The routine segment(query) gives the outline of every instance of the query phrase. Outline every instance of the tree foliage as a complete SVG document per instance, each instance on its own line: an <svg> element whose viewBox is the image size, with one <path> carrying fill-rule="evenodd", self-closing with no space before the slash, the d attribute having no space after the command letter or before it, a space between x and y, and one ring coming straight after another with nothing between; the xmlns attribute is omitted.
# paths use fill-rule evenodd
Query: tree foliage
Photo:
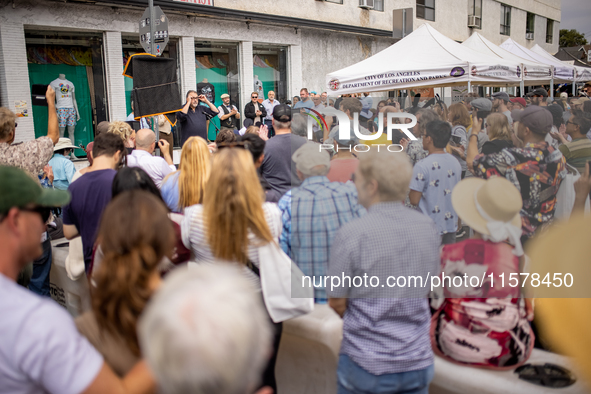
<svg viewBox="0 0 591 394"><path fill-rule="evenodd" d="M570 47L575 46L584 45L588 44L588 42L583 34L579 33L576 29L569 29L571 30L564 29L560 29L559 47Z"/></svg>

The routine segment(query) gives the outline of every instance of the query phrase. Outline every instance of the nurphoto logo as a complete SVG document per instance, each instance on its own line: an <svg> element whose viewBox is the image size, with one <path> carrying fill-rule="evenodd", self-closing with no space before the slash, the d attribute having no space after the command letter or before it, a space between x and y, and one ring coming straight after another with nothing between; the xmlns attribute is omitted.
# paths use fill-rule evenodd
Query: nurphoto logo
<svg viewBox="0 0 591 394"><path fill-rule="evenodd" d="M313 127L315 122L322 129L327 129L327 124L323 115L334 116L338 119L338 132L331 130L329 135L340 140L345 141L353 139L351 132L352 129L356 139L366 141L374 141L379 139L384 133L384 119L386 122L386 132L388 141L392 141L392 131L396 129L404 133L406 137L411 140L418 140L410 130L413 127L418 123L415 115L407 113L387 113L386 116L379 116L378 129L376 133L368 135L360 133L359 120L359 113L353 113L353 127L351 127L351 121L345 113L332 107L327 107L318 111L313 109L309 109L307 125L307 139L313 140ZM357 152L365 152L370 150L370 146L362 143L353 146L353 149ZM387 146L388 151L393 152L399 152L403 151L403 146L398 144L392 144ZM334 148L329 144L320 144L320 150ZM400 119L401 123L395 123L393 119ZM411 119L411 123L403 123L407 119ZM351 146L347 149L350 150Z"/></svg>

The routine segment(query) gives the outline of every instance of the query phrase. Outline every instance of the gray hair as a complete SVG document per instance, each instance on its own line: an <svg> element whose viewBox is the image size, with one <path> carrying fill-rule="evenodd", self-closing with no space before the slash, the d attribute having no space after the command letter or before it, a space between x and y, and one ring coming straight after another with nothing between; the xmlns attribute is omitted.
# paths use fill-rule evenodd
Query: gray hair
<svg viewBox="0 0 591 394"><path fill-rule="evenodd" d="M377 151L372 150L360 156L359 169L366 181L376 180L378 185L378 192L383 201L403 201L408 193L412 174L412 166L407 155L402 153L397 153L385 151Z"/></svg>
<svg viewBox="0 0 591 394"><path fill-rule="evenodd" d="M291 129L291 121L284 122L278 121L275 119L273 119L273 126L275 130L286 129Z"/></svg>
<svg viewBox="0 0 591 394"><path fill-rule="evenodd" d="M306 121L302 115L298 113L299 114L294 114L292 118L291 125L292 134L300 136L308 138L307 137L307 125Z"/></svg>
<svg viewBox="0 0 591 394"><path fill-rule="evenodd" d="M213 264L202 264L185 269L180 268L169 274L160 290L154 295L145 309L138 323L138 338L143 356L155 376L161 390L169 394L194 393L244 394L253 392L257 386L270 353L272 336L268 315L254 287L245 276L244 271L229 263L217 262Z"/></svg>
<svg viewBox="0 0 591 394"><path fill-rule="evenodd" d="M427 124L428 123L432 121L439 120L447 121L447 119L441 119L439 115L434 110L430 109L421 109L417 111L416 115L420 115L420 122L419 129L423 131L427 130L425 128Z"/></svg>

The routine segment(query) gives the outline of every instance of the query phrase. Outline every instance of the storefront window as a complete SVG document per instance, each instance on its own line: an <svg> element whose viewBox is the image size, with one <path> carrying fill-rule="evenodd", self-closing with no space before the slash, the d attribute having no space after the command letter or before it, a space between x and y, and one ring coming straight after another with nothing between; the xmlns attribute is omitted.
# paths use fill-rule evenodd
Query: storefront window
<svg viewBox="0 0 591 394"><path fill-rule="evenodd" d="M274 91L276 99L283 103L290 98L286 96L288 91L287 80L287 47L274 46L255 44L253 46L253 58L254 90L259 93L259 99L266 99L268 91Z"/></svg>
<svg viewBox="0 0 591 394"><path fill-rule="evenodd" d="M56 91L56 101L61 135L71 139L73 144L86 146L89 142L94 140L94 131L97 124L107 118L107 112L104 80L102 38L101 34L46 31L25 31L29 78L32 91L42 87L33 85L52 85ZM34 126L36 138L47 134L47 106L33 105ZM75 150L77 156L86 156L82 150Z"/></svg>
<svg viewBox="0 0 591 394"><path fill-rule="evenodd" d="M197 83L196 90L199 94L204 94L217 108L222 104L221 95L225 93L230 94L230 104L235 105L241 113L240 100L238 56L238 45L234 43L213 42L195 41L195 61L196 79ZM208 135L208 139L214 140L217 134L216 127L220 128L220 122L218 117L214 117L209 121ZM186 93L187 92L183 92L183 98Z"/></svg>

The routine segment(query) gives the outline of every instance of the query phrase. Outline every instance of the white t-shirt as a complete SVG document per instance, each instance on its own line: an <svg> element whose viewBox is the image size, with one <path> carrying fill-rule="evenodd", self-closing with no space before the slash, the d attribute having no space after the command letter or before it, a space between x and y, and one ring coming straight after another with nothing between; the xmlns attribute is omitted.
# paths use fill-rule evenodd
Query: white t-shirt
<svg viewBox="0 0 591 394"><path fill-rule="evenodd" d="M74 108L73 99L73 95L75 91L74 84L70 81L57 78L49 84L55 90L56 98L56 108Z"/></svg>
<svg viewBox="0 0 591 394"><path fill-rule="evenodd" d="M103 358L77 330L71 317L66 310L51 300L36 295L0 274L0 339L0 394L26 394L41 393L64 394L78 394L85 390L96 378L103 365Z"/></svg>

